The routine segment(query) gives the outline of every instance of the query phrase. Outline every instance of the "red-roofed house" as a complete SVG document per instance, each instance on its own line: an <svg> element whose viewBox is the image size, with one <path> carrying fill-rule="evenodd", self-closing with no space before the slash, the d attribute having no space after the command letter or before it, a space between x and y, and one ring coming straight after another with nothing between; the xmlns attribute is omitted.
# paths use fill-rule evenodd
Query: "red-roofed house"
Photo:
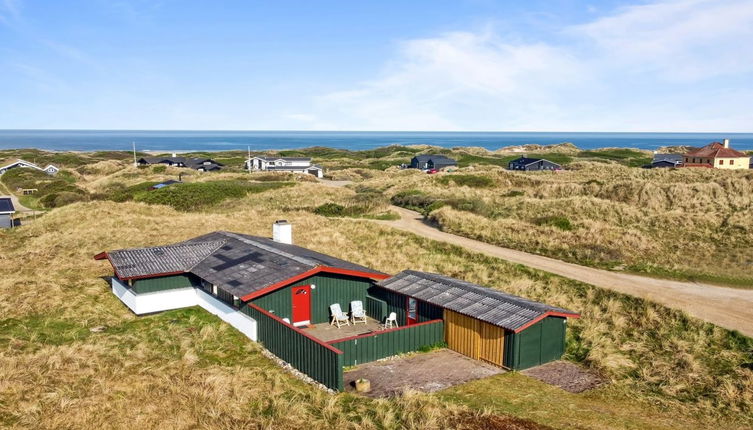
<svg viewBox="0 0 753 430"><path fill-rule="evenodd" d="M750 164L750 156L742 152L733 149L729 147L729 139L724 139L722 143L718 142L711 143L701 148L690 151L684 155L684 167L702 167L724 169L748 169Z"/></svg>

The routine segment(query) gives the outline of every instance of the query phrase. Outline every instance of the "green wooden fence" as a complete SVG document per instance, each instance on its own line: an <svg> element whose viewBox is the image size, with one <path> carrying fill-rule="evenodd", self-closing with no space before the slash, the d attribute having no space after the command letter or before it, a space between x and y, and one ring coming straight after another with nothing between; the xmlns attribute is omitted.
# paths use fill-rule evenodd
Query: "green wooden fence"
<svg viewBox="0 0 753 430"><path fill-rule="evenodd" d="M387 303L384 301L374 297L370 296L366 296L366 312L368 316L375 319L380 322L383 322L387 315Z"/></svg>
<svg viewBox="0 0 753 430"><path fill-rule="evenodd" d="M258 340L271 352L297 369L331 389L343 391L343 352L317 339L286 323L274 315L249 302L242 311L256 320Z"/></svg>
<svg viewBox="0 0 753 430"><path fill-rule="evenodd" d="M331 345L343 351L343 365L350 366L360 364L395 355L419 350L421 347L433 345L444 341L444 322L439 319L413 325L381 331L359 336L327 342Z"/></svg>

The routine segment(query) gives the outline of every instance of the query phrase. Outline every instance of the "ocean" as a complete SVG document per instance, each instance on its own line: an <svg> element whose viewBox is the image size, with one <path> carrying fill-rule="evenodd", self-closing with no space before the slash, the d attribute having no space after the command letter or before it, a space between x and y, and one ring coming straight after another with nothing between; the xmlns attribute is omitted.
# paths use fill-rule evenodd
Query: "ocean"
<svg viewBox="0 0 753 430"><path fill-rule="evenodd" d="M733 148L740 150L753 150L753 133L667 133L575 132L341 132L307 131L146 131L126 130L122 131L72 130L0 130L0 149L23 148L34 148L59 151L85 151L130 150L134 141L138 151L164 151L168 152L246 150L249 146L252 151L272 149L294 149L318 146L354 150L364 150L395 144L403 145L426 144L444 147L475 146L493 150L512 145L535 144L545 145L570 142L582 149L592 149L606 147L617 147L655 150L662 146L677 145L702 146L713 141L729 138Z"/></svg>

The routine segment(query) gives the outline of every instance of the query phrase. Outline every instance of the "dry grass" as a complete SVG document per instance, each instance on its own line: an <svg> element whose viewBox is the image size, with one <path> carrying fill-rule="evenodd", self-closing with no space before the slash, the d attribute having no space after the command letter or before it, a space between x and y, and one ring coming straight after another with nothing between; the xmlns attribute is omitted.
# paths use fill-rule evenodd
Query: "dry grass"
<svg viewBox="0 0 753 430"><path fill-rule="evenodd" d="M569 359L581 361L605 374L614 383L605 394L595 394L590 401L605 409L600 413L626 428L651 424L610 407L611 397L618 396L662 416L681 417L687 428L703 428L708 419L730 422L730 427L749 427L753 392L753 372L742 365L752 362L749 341L660 306L519 267L363 221L330 219L295 210L291 202L310 203L348 198L356 192L302 184L295 187L262 193L219 206L211 213L179 213L167 207L130 203L94 202L76 204L52 211L31 226L0 234L5 251L0 258L0 426L20 428L162 427L171 428L326 428L443 428L455 424L459 416L482 414L429 395L413 394L394 400L368 400L347 395L329 396L297 381L259 354L257 346L204 311L193 309L135 318L109 291L101 277L110 274L109 266L90 257L103 250L171 243L219 229L267 236L274 219L287 218L294 222L296 243L390 273L409 268L444 273L583 312L583 319L572 322L567 350ZM520 413L545 424L553 420L535 414L536 402ZM103 325L109 328L103 333L90 333L89 328ZM602 418L590 418L583 426L589 428ZM537 399L542 395L534 390L524 394ZM575 423L582 412L570 410ZM416 174L400 173L400 177L410 178Z"/></svg>
<svg viewBox="0 0 753 430"><path fill-rule="evenodd" d="M389 196L405 190L420 190L431 198L450 202L430 215L444 230L483 241L594 266L636 271L685 279L689 278L741 285L753 285L750 269L753 265L753 173L746 171L725 171L702 169L661 169L645 170L620 166L581 162L574 165L577 170L556 174L541 172L512 172L491 168L478 169L468 171L495 180L494 188L474 188L456 185L451 179L442 184L442 178L428 175L409 175L383 176L363 183L384 190ZM551 219L566 220L565 228L546 221Z"/></svg>

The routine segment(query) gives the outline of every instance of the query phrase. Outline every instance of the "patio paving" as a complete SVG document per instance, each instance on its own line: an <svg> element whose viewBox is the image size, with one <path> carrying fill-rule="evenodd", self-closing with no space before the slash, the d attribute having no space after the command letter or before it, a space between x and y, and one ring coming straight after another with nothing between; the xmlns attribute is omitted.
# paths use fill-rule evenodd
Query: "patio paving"
<svg viewBox="0 0 753 430"><path fill-rule="evenodd" d="M367 317L367 324L360 322L354 324L346 325L339 328L328 323L317 324L302 328L304 332L326 342L374 332L383 330L383 325L373 318Z"/></svg>
<svg viewBox="0 0 753 430"><path fill-rule="evenodd" d="M441 390L473 380L487 377L506 372L504 369L479 360L475 360L448 349L441 349L427 353L419 353L414 355L363 364L352 370L344 373L344 383L346 391L355 391L354 381L361 378L368 379L371 384L371 391L363 394L370 397L390 397L400 395L406 387L425 392L432 392Z"/></svg>

